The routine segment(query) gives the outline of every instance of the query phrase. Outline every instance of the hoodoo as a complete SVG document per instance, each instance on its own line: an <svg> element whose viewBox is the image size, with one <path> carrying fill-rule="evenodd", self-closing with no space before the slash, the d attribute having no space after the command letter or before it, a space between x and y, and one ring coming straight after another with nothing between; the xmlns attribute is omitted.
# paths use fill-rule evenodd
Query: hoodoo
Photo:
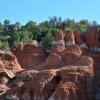
<svg viewBox="0 0 100 100"><path fill-rule="evenodd" d="M75 44L75 37L73 31L74 30L66 29L64 33L65 33L65 45L67 46Z"/></svg>

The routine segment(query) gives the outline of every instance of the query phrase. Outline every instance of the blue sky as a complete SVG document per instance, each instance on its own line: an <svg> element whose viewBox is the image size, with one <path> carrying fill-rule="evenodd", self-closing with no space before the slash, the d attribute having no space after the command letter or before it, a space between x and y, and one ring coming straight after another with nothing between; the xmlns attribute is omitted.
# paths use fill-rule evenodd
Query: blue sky
<svg viewBox="0 0 100 100"><path fill-rule="evenodd" d="M82 19L89 19L87 20L92 21L96 20L99 24L100 22L100 0L0 0L0 22L2 22L6 19L8 19L12 22L10 23L15 23L17 21L22 22L20 23L24 24L30 20L36 21L38 23L49 19L49 17L55 16L55 15L59 17L60 16L64 19L68 18L72 19L76 19L74 20L78 21Z"/></svg>

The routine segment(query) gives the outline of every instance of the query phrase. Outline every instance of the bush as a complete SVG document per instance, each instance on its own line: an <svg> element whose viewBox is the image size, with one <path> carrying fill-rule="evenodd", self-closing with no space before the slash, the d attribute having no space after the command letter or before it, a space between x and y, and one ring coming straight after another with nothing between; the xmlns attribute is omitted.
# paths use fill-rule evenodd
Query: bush
<svg viewBox="0 0 100 100"><path fill-rule="evenodd" d="M43 39L42 41L43 43L43 45L46 49L50 44L51 46L52 39L53 37L51 33L50 32L47 34L46 35Z"/></svg>

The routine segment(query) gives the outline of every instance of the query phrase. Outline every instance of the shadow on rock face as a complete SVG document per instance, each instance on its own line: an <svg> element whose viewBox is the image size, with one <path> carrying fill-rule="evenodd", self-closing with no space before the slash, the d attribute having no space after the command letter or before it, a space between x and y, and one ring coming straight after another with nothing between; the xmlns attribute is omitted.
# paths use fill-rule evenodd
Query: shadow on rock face
<svg viewBox="0 0 100 100"><path fill-rule="evenodd" d="M0 54L2 60L3 59L4 59L8 61L12 61L14 58L14 57L8 54Z"/></svg>
<svg viewBox="0 0 100 100"><path fill-rule="evenodd" d="M19 98L15 96L7 96L2 100L19 100Z"/></svg>
<svg viewBox="0 0 100 100"><path fill-rule="evenodd" d="M61 81L62 79L62 77L58 75L57 75L50 81L51 82L46 85L46 86L48 94L48 98L54 93L58 85Z"/></svg>

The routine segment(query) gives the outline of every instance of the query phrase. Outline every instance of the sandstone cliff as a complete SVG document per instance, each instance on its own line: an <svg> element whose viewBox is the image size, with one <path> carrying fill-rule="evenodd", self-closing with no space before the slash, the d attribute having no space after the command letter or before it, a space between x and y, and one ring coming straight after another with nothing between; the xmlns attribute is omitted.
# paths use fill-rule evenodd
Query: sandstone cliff
<svg viewBox="0 0 100 100"><path fill-rule="evenodd" d="M9 68L5 66L8 66L12 69L10 69L15 76L11 77L13 78L7 77L10 75L6 73L5 74L1 80L1 97L0 95L1 100L6 100L10 98L12 98L16 100L60 100L92 100L91 97L92 97L91 93L91 89L93 74L93 60L91 57L85 56L82 55L82 52L79 46L77 45L72 45L67 47L63 51L58 53L58 52L53 53L51 52L46 59L47 60L41 59L41 61L36 66L34 65L38 62L35 62L36 59L31 58L27 56L27 61L25 57L21 60L20 57L24 55L22 55L19 57L18 55L18 52L16 52L16 57L12 55L12 56L8 55L4 56L3 57L0 61L0 66L8 70ZM30 47L30 45L26 45L28 46L23 47L23 51L19 51L19 55L20 54L24 53L23 52L27 54L32 53L33 55L28 55L33 57L34 54L39 53L39 54L43 54L43 51L37 47L34 48L34 46ZM28 68L28 64L32 64L35 66L29 66L32 68ZM11 62L15 64L12 67L11 64L10 66ZM7 57L9 57L9 60L7 60ZM28 59L31 62L27 62ZM20 64L23 65L21 69L21 67ZM24 67L24 62L26 62L25 65ZM45 55L42 57L45 58ZM32 51L33 49L34 51L34 52ZM6 63L3 62L6 61ZM18 58L18 63L17 61ZM16 68L17 66L17 70Z"/></svg>

